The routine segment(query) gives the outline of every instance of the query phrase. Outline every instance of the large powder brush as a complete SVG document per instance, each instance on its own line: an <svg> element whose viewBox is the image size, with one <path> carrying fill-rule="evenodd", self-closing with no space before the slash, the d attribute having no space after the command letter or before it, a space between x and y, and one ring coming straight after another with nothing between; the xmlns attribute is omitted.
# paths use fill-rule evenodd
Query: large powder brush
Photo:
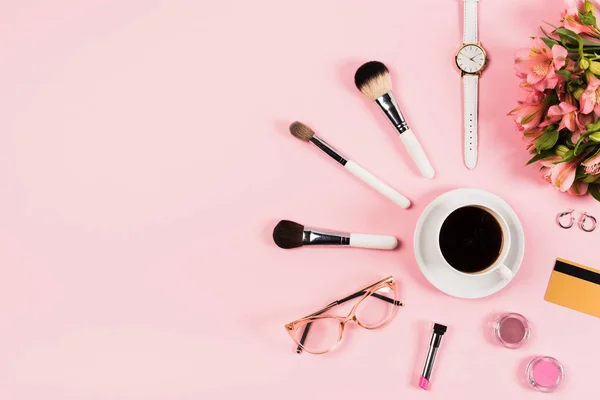
<svg viewBox="0 0 600 400"><path fill-rule="evenodd" d="M364 96L371 100L376 102L398 132L401 140L410 156L417 166L421 174L426 178L430 179L434 177L434 171L428 159L416 137L409 127L398 106L392 92L392 81L387 67L382 63L378 61L369 61L357 69L355 76L355 84Z"/></svg>

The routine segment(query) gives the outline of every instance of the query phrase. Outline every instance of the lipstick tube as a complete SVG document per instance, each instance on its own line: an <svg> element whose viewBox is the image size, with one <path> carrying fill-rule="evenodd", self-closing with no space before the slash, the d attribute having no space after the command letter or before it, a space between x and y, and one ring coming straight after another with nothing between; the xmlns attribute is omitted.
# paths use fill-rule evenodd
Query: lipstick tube
<svg viewBox="0 0 600 400"><path fill-rule="evenodd" d="M433 328L433 332L428 353L423 370L422 374L419 381L419 385L422 389L427 390L430 382L431 375L433 368L438 349L441 343L442 336L446 333L447 327L441 324L435 323Z"/></svg>

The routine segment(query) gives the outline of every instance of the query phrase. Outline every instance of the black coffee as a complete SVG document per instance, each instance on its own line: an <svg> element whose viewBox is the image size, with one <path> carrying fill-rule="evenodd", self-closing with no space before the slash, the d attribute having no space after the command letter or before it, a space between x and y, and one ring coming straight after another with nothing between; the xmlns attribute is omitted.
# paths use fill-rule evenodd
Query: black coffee
<svg viewBox="0 0 600 400"><path fill-rule="evenodd" d="M474 206L468 206L457 209L448 216L442 226L439 238L439 243L443 256L451 266L459 271L467 273L474 273L482 271L494 264L501 252L503 243L503 234L502 229L497 219L485 209Z"/></svg>

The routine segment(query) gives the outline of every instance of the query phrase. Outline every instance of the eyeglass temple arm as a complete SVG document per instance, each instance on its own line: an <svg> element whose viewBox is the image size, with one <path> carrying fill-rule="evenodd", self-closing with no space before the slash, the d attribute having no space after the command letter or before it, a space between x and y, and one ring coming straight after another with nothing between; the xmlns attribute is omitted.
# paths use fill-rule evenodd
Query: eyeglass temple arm
<svg viewBox="0 0 600 400"><path fill-rule="evenodd" d="M309 316L314 316L319 315L337 305L342 304L346 302L361 296L367 292L363 290L355 293L344 298L331 303L323 309L316 312ZM305 341L311 326L313 322L308 322L305 326L300 342L296 350L297 354L302 354L302 347ZM402 306L401 302L391 298L381 295L377 293L371 293L372 296L397 306Z"/></svg>

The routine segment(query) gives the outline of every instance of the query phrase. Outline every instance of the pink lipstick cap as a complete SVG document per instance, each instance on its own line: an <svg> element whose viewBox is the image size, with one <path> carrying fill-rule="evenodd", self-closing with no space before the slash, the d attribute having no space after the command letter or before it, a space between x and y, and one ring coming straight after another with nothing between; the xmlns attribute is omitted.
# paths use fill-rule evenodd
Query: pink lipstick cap
<svg viewBox="0 0 600 400"><path fill-rule="evenodd" d="M422 389L427 390L428 388L429 382L425 377L421 376L419 381L419 385Z"/></svg>

